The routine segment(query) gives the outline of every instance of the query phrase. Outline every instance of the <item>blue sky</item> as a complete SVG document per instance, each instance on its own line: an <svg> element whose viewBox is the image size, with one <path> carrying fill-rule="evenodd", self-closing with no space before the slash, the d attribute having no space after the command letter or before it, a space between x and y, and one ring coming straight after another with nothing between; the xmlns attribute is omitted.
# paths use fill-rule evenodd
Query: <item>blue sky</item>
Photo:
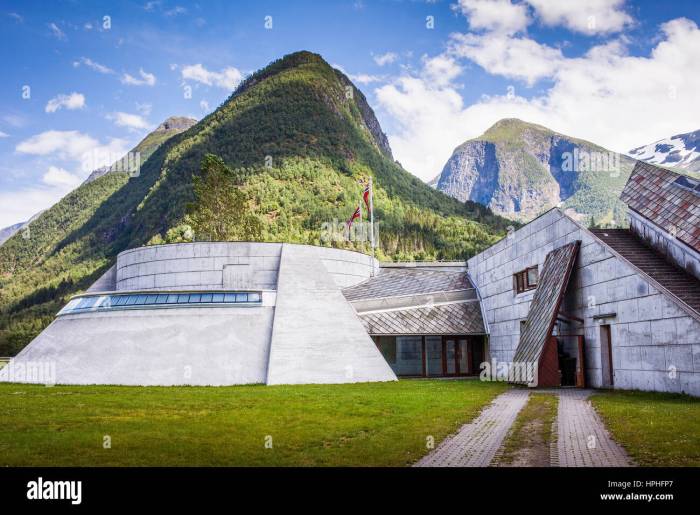
<svg viewBox="0 0 700 515"><path fill-rule="evenodd" d="M117 155L129 149L167 117L179 114L201 118L224 101L241 78L286 53L304 49L320 53L328 62L344 70L366 94L392 144L395 156L408 170L427 180L436 175L456 145L480 134L501 117L518 117L622 151L677 133L700 129L699 3L691 0L670 2L610 0L567 2L548 0L419 0L253 1L124 1L118 2L40 1L4 2L0 1L0 50L4 76L0 88L0 227L21 221L47 207L81 182L99 157ZM266 28L266 17L271 16L272 28Z"/></svg>

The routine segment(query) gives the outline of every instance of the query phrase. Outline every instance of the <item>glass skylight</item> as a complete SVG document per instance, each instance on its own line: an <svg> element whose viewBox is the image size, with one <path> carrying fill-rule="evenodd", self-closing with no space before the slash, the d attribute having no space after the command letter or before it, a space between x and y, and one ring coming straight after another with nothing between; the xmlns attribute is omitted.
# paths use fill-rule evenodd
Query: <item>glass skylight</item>
<svg viewBox="0 0 700 515"><path fill-rule="evenodd" d="M58 315L96 311L131 309L148 309L152 307L160 308L165 307L201 307L207 305L259 305L262 301L261 292L187 292L185 293L121 294L96 295L77 297L72 299L59 311Z"/></svg>

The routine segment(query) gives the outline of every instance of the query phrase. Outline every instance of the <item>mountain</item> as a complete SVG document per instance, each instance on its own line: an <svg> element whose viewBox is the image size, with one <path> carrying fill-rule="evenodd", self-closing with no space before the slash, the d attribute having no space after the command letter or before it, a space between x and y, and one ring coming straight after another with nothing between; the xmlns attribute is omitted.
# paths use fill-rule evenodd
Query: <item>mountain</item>
<svg viewBox="0 0 700 515"><path fill-rule="evenodd" d="M27 221L18 223L2 229L0 229L0 245L1 245L21 229L25 226L30 223L42 214L45 211L43 210L38 213L34 215Z"/></svg>
<svg viewBox="0 0 700 515"><path fill-rule="evenodd" d="M145 162L157 148L171 137L190 128L198 122L195 118L173 116L167 119L153 131L149 134L131 150L132 154L139 153L141 162ZM125 171L125 164L128 160L127 155L110 166L101 168L92 172L85 182L91 182L111 171L116 172Z"/></svg>
<svg viewBox="0 0 700 515"><path fill-rule="evenodd" d="M683 134L679 134L650 144L638 147L629 151L629 155L639 160L674 169L682 173L700 174L700 130Z"/></svg>
<svg viewBox="0 0 700 515"><path fill-rule="evenodd" d="M509 222L476 203L461 203L425 185L393 160L387 140L364 96L344 74L328 65L319 55L299 51L276 61L245 79L218 109L188 129L168 139L144 161L137 177L111 172L82 185L32 223L31 239L10 238L0 249L0 355L13 355L50 321L69 295L87 288L113 264L119 251L149 243L174 241L186 233L188 208L198 204L193 191L193 174L198 174L204 156L214 153L231 169L237 186L245 196L249 214L258 218L262 231L258 240L319 244L368 251L365 241L329 241L329 227L343 227L359 202L362 187L357 180L372 175L375 186L375 214L379 235L379 259L444 259L467 258L504 236Z"/></svg>
<svg viewBox="0 0 700 515"><path fill-rule="evenodd" d="M27 222L21 222L2 229L0 229L0 245L3 243L23 227Z"/></svg>
<svg viewBox="0 0 700 515"><path fill-rule="evenodd" d="M587 223L593 218L596 223L624 220L625 208L618 198L634 165L634 160L626 156L611 152L593 143L557 133L545 127L514 119L502 119L479 137L465 142L456 148L437 179L437 189L461 201L472 200L486 205L496 214L525 223L552 207L559 205L575 217Z"/></svg>

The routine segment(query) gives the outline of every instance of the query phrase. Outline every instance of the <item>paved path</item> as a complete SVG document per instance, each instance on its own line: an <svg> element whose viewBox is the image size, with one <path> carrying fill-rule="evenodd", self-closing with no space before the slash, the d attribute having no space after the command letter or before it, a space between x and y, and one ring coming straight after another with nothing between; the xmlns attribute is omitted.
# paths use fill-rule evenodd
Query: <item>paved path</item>
<svg viewBox="0 0 700 515"><path fill-rule="evenodd" d="M552 465L564 467L617 467L634 466L632 461L621 446L614 442L588 399L591 390L563 389L558 391L560 400L558 414L557 454L551 453Z"/></svg>
<svg viewBox="0 0 700 515"><path fill-rule="evenodd" d="M568 389L535 390L531 393L552 393L559 396L558 416L552 428L558 435L552 444L550 453L551 465L565 467L621 467L635 465L622 448L613 441L601 420L587 399L592 390ZM447 438L434 450L414 465L418 467L482 467L489 466L521 409L526 405L530 391L522 389L513 389L499 396L472 422L463 426L458 433Z"/></svg>
<svg viewBox="0 0 700 515"><path fill-rule="evenodd" d="M463 426L458 433L445 439L436 449L424 457L413 466L419 467L484 467L489 465L502 443L510 427L516 419L517 415L527 402L529 391L521 389L514 389L501 394L472 422Z"/></svg>

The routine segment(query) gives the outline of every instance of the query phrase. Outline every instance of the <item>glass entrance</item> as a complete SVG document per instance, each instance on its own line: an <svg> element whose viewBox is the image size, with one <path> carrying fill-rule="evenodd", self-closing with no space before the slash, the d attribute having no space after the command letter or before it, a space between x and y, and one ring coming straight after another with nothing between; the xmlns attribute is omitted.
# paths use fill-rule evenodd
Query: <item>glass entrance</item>
<svg viewBox="0 0 700 515"><path fill-rule="evenodd" d="M374 340L385 359L397 376L410 377L424 377L465 376L479 373L479 367L483 357L483 336L412 335L410 336L373 336Z"/></svg>
<svg viewBox="0 0 700 515"><path fill-rule="evenodd" d="M470 372L470 365L469 346L466 337L453 337L444 337L444 371L445 375L452 376L468 375Z"/></svg>

